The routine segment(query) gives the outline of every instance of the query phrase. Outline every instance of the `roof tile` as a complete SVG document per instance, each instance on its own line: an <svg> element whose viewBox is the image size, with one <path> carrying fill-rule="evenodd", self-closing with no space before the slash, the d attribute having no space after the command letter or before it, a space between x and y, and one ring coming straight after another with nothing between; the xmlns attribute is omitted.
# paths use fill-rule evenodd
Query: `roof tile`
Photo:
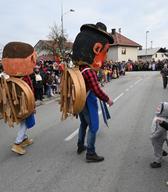
<svg viewBox="0 0 168 192"><path fill-rule="evenodd" d="M141 45L131 40L124 36L119 33L115 32L114 34L111 34L114 40L114 43L110 46L116 46L120 45L125 46L137 47L141 47Z"/></svg>

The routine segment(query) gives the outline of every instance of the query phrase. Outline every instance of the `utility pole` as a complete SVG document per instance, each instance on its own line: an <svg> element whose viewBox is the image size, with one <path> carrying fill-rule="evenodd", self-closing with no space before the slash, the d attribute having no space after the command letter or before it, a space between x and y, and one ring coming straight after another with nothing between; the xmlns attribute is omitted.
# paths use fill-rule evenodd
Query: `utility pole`
<svg viewBox="0 0 168 192"><path fill-rule="evenodd" d="M148 39L148 35L149 31L146 31L146 45L145 56L147 62L147 47Z"/></svg>
<svg viewBox="0 0 168 192"><path fill-rule="evenodd" d="M63 12L63 4L61 4L61 31L62 41L61 45L62 43L61 47L62 51L60 52L64 55L65 50L64 49L64 38L65 40L64 35L64 15L65 15L70 12L75 12L75 10L71 9L65 12Z"/></svg>
<svg viewBox="0 0 168 192"><path fill-rule="evenodd" d="M153 41L151 41L151 50L153 47Z"/></svg>

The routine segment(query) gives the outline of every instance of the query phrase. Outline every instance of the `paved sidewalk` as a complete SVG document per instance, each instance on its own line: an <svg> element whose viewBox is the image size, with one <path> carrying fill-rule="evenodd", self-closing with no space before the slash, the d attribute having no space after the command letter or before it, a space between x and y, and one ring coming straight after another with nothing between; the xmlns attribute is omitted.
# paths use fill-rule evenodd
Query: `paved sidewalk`
<svg viewBox="0 0 168 192"><path fill-rule="evenodd" d="M38 101L34 102L36 103L36 107L38 107L47 103L48 102L53 100L58 101L60 100L60 95L58 94L55 95L49 98L46 96L45 95L43 101L36 100ZM0 119L2 119L2 115L0 113Z"/></svg>
<svg viewBox="0 0 168 192"><path fill-rule="evenodd" d="M44 97L43 101L37 100L36 103L36 107L40 107L38 106L43 105L50 101L55 100L55 101L59 101L60 99L60 95L58 94L54 95L53 96L48 98L49 97L45 96Z"/></svg>

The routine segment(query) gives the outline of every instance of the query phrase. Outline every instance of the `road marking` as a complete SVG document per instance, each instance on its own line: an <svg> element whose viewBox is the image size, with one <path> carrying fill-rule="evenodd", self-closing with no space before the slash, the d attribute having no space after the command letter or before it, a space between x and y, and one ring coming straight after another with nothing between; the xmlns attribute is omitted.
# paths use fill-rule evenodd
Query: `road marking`
<svg viewBox="0 0 168 192"><path fill-rule="evenodd" d="M79 128L77 129L70 135L63 140L65 141L69 141L78 134L78 132ZM123 93L120 94L120 95L116 97L113 101L114 103L125 94ZM99 115L102 114L102 111L99 111L98 113Z"/></svg>
<svg viewBox="0 0 168 192"><path fill-rule="evenodd" d="M129 86L129 88L125 89L126 92L130 91L128 90L132 88L141 81L142 81L142 79L138 79L140 80L137 80L134 84Z"/></svg>
<svg viewBox="0 0 168 192"><path fill-rule="evenodd" d="M124 93L121 93L120 95L116 97L113 101L115 103L118 99L124 95Z"/></svg>
<svg viewBox="0 0 168 192"><path fill-rule="evenodd" d="M79 128L77 129L70 135L63 140L65 141L69 141L78 134ZM121 94L116 97L113 101L114 103L120 99L124 94L123 91ZM130 88L131 88L138 83L143 80L141 79L137 80L134 84L134 85L131 85ZM103 113L102 112L101 109L98 113L99 115ZM129 91L129 88L127 88L126 91Z"/></svg>
<svg viewBox="0 0 168 192"><path fill-rule="evenodd" d="M135 85L141 81L143 80L141 79L137 80L134 84Z"/></svg>
<svg viewBox="0 0 168 192"><path fill-rule="evenodd" d="M70 135L63 140L68 141L69 141L78 134L78 132L79 128L76 130Z"/></svg>

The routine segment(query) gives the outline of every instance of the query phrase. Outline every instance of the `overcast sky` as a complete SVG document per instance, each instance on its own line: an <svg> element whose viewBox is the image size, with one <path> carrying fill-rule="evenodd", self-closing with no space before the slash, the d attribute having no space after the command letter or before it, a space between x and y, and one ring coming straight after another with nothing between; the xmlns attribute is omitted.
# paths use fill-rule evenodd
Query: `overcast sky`
<svg viewBox="0 0 168 192"><path fill-rule="evenodd" d="M120 27L123 35L140 44L145 48L146 31L149 31L148 36L148 47L151 47L151 40L153 43L153 47L168 47L168 0L81 0L83 1L77 0L0 0L0 5L1 9L0 14L1 23L0 32L0 44L4 45L11 41L21 41L29 43L34 46L38 41L47 39L50 31L50 27L56 23L59 27L61 24L61 4L63 5L64 21L64 28L67 34L69 40L73 41L79 31L81 25L87 23L96 23L97 21L101 21L107 25L108 32L111 32L111 28L116 28L117 32ZM67 12L71 9L75 9L75 12Z"/></svg>

